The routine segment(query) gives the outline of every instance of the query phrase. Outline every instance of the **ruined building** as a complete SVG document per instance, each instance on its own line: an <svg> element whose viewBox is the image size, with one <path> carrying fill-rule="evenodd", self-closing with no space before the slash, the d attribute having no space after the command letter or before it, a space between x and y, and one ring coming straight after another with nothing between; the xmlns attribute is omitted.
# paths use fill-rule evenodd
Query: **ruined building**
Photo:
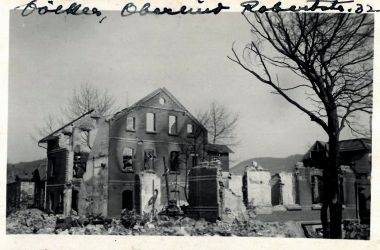
<svg viewBox="0 0 380 250"><path fill-rule="evenodd" d="M274 172L270 169L266 169L254 163L246 168L243 175L231 175L230 187L235 193L242 194L243 200L247 207L254 207L259 214L270 214L277 211L294 211L293 216L309 220L318 219L322 201L323 193L323 169L327 162L328 143L317 141L303 157L302 162L298 162L294 167L286 169L284 168L279 172ZM341 197L341 202L343 205L343 218L357 219L369 223L370 207L370 185L371 163L371 139L353 139L349 140L340 141L341 157L341 166L339 172L340 179L339 181Z"/></svg>
<svg viewBox="0 0 380 250"><path fill-rule="evenodd" d="M170 200L179 206L188 204L188 171L202 161L219 159L222 163L222 169L228 171L229 154L231 150L222 145L208 145L207 131L171 93L166 88L160 88L148 95L131 106L120 111L110 118L100 117L91 111L72 121L39 141L39 145L46 147L47 151L48 167L46 195L46 209L54 212L86 214L100 214L111 217L119 216L123 208L140 212L156 210L160 211Z"/></svg>
<svg viewBox="0 0 380 250"><path fill-rule="evenodd" d="M37 208L43 208L45 198L44 195L46 176L45 174L46 170L46 160L46 159L29 162L23 162L16 164L7 164L7 177L6 198L7 196L6 208L7 214L13 211L18 209L34 207Z"/></svg>

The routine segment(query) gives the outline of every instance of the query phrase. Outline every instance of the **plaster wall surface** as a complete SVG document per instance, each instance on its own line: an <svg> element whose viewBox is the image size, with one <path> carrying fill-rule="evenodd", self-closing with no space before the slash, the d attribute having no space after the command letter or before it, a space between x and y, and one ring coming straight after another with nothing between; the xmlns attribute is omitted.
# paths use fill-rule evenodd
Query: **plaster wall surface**
<svg viewBox="0 0 380 250"><path fill-rule="evenodd" d="M252 204L254 206L271 206L271 188L270 184L271 176L269 171L247 171L247 183L248 203Z"/></svg>
<svg viewBox="0 0 380 250"><path fill-rule="evenodd" d="M141 208L142 212L151 212L152 210L152 202L149 202L155 194L154 191L157 188L158 192L155 204L155 209L157 209L157 211L161 211L162 208L164 204L161 202L161 198L162 194L160 188L161 184L161 180L156 174L152 173L140 173L139 178L140 176L140 180L141 186L140 190L141 200L140 198L141 204Z"/></svg>
<svg viewBox="0 0 380 250"><path fill-rule="evenodd" d="M231 175L231 176L229 180L229 187L233 193L235 193L237 195L242 196L242 184L243 186L242 178L244 178L240 175Z"/></svg>
<svg viewBox="0 0 380 250"><path fill-rule="evenodd" d="M283 183L282 189L282 193L283 205L291 205L295 204L294 193L294 180L293 173L289 172L283 172L279 173L281 179L282 185Z"/></svg>
<svg viewBox="0 0 380 250"><path fill-rule="evenodd" d="M240 213L240 212L244 213L246 210L246 208L242 200L242 196L237 195L233 193L230 189L224 189L224 207L227 208L228 208L235 213Z"/></svg>

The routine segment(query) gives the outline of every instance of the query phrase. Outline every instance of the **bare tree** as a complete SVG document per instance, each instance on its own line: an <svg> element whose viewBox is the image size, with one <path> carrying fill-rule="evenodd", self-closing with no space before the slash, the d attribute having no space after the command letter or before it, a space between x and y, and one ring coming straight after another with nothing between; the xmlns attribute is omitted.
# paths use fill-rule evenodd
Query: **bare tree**
<svg viewBox="0 0 380 250"><path fill-rule="evenodd" d="M49 134L59 127L66 123L66 122L74 119L93 109L95 110L95 113L101 116L107 116L112 114L115 110L115 98L105 90L106 91L100 92L97 88L87 83L81 85L78 89L74 89L72 96L68 101L67 105L61 109L61 114L50 114L45 118L44 125L40 127L36 127L35 132L31 135L32 141L37 141L42 138Z"/></svg>
<svg viewBox="0 0 380 250"><path fill-rule="evenodd" d="M91 109L95 109L96 113L101 116L106 116L112 114L115 110L114 111L115 98L109 94L107 90L100 92L98 89L87 83L81 85L79 89L74 89L72 97L69 100L68 106L64 109L64 113L71 118L77 117L91 110Z"/></svg>
<svg viewBox="0 0 380 250"><path fill-rule="evenodd" d="M237 144L237 137L235 132L238 121L239 115L234 115L222 104L213 101L210 105L208 110L198 114L198 119L203 126L208 130L210 139L212 144L221 143L228 145L233 146Z"/></svg>
<svg viewBox="0 0 380 250"><path fill-rule="evenodd" d="M233 56L229 58L251 74L262 83L270 86L272 90L305 114L314 122L321 126L329 137L328 162L324 169L324 194L321 215L324 237L335 238L341 238L342 206L339 185L339 166L340 158L339 139L340 133L345 126L354 129L352 123L355 119L355 115L359 112L371 114L372 110L373 37L374 25L373 16L365 14L336 14L264 13L243 13L244 17L249 22L254 39L242 50L241 56L232 48ZM286 79L280 79L274 74L280 70L287 70L299 76L299 82L290 82ZM299 96L293 93L304 90L304 95Z"/></svg>
<svg viewBox="0 0 380 250"><path fill-rule="evenodd" d="M44 120L44 125L40 127L36 127L34 128L35 132L32 134L30 136L32 140L32 141L37 142L42 138L54 131L62 122L56 118L56 116L49 114Z"/></svg>

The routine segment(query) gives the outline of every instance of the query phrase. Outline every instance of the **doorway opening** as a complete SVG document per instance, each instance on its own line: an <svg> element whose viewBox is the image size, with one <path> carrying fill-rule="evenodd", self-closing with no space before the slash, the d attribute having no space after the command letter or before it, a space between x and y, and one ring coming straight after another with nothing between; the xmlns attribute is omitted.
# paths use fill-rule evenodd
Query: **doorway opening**
<svg viewBox="0 0 380 250"><path fill-rule="evenodd" d="M122 197L122 209L133 210L133 192L130 190L125 190L124 192L123 190Z"/></svg>

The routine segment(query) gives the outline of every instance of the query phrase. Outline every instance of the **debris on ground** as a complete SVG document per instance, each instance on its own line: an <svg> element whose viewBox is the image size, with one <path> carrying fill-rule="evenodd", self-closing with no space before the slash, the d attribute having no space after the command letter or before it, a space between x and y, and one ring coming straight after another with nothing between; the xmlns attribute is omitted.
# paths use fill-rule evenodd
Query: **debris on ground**
<svg viewBox="0 0 380 250"><path fill-rule="evenodd" d="M300 237L294 224L273 222L273 223L262 222L255 219L253 214L234 213L234 212L227 210L223 219L215 222L209 222L203 219L196 220L183 216L176 216L158 215L152 216L148 214L139 215L133 211L124 210L121 215L120 219L111 219L100 216L102 215L75 216L49 215L37 209L30 209L14 212L7 217L7 233L12 234L50 234L109 235L159 235L182 236L243 236L266 237Z"/></svg>
<svg viewBox="0 0 380 250"><path fill-rule="evenodd" d="M350 239L369 240L370 238L370 225L366 224L359 224L358 222L352 221L345 221L344 224L344 238L346 239Z"/></svg>
<svg viewBox="0 0 380 250"><path fill-rule="evenodd" d="M26 209L22 210L16 211L9 215L6 219L6 229L7 233L12 234L29 234L36 233L49 234L54 233L55 228L56 224L56 216L47 214L38 209Z"/></svg>

